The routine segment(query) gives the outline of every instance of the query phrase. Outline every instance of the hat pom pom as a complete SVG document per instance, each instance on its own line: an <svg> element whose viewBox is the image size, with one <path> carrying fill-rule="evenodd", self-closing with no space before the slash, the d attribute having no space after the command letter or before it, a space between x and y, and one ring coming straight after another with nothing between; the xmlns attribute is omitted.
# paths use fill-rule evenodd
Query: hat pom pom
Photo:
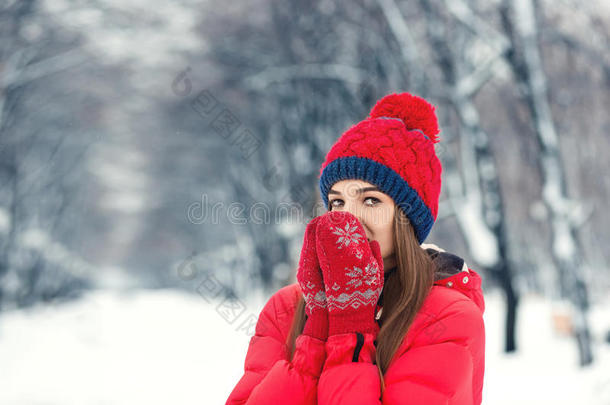
<svg viewBox="0 0 610 405"><path fill-rule="evenodd" d="M408 130L420 130L434 143L439 141L437 135L439 131L437 118L435 112L435 107L422 98L408 93L402 93L398 94L391 94L384 97L377 102L370 112L370 118L387 117L400 118L403 122Z"/></svg>

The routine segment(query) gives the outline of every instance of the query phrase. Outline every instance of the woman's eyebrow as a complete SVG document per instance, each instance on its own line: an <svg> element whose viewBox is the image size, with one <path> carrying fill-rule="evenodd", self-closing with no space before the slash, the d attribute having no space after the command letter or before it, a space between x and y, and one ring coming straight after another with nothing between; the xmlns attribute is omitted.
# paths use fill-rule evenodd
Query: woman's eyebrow
<svg viewBox="0 0 610 405"><path fill-rule="evenodd" d="M357 193L361 193L369 191L382 191L377 187L367 187L363 188L356 190ZM338 191L331 189L329 192L329 194L342 194Z"/></svg>

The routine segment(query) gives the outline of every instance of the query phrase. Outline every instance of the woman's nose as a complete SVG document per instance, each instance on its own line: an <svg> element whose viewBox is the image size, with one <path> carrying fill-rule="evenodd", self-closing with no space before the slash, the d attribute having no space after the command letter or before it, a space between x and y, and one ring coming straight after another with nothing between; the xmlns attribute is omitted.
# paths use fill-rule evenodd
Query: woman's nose
<svg viewBox="0 0 610 405"><path fill-rule="evenodd" d="M365 231L367 239L370 240L370 238L366 223L366 221L363 215L363 210L354 204L348 204L350 203L346 204L345 209L347 211L351 214L355 216L363 227Z"/></svg>
<svg viewBox="0 0 610 405"><path fill-rule="evenodd" d="M362 213L361 209L358 208L357 204L351 202L347 202L346 204L345 202L345 206L344 210L348 212L354 216L362 223Z"/></svg>

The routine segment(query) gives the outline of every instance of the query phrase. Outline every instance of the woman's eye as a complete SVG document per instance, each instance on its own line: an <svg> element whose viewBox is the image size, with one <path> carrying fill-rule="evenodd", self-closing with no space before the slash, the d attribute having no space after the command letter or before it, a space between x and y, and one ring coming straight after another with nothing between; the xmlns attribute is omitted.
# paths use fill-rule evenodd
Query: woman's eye
<svg viewBox="0 0 610 405"><path fill-rule="evenodd" d="M335 200L331 200L329 204L330 208L333 209L331 208L336 207L338 206L333 203L338 202L342 202L342 200L338 199L333 199Z"/></svg>
<svg viewBox="0 0 610 405"><path fill-rule="evenodd" d="M373 203L369 205L375 205L380 202L380 200L374 197L368 197L364 199L366 200L365 201L369 200L373 201Z"/></svg>
<svg viewBox="0 0 610 405"><path fill-rule="evenodd" d="M377 198L373 197L366 197L364 200L367 205L372 206L373 206L381 202L382 201ZM339 207L343 202L342 200L338 199L334 199L329 202L329 206L332 210L333 207ZM369 203L366 202L370 200L371 202Z"/></svg>

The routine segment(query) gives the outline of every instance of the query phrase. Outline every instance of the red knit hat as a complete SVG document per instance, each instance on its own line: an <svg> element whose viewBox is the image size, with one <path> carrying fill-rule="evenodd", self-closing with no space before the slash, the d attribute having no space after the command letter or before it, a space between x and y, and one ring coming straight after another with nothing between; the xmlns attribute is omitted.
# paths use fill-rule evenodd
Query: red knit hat
<svg viewBox="0 0 610 405"><path fill-rule="evenodd" d="M319 185L324 204L328 210L328 193L333 184L344 179L360 179L375 185L383 192L389 195L410 220L420 244L426 239L437 216L442 167L434 149L434 143L438 142L439 129L434 106L422 98L406 93L387 95L378 101L367 118L347 130L330 149L320 170Z"/></svg>

